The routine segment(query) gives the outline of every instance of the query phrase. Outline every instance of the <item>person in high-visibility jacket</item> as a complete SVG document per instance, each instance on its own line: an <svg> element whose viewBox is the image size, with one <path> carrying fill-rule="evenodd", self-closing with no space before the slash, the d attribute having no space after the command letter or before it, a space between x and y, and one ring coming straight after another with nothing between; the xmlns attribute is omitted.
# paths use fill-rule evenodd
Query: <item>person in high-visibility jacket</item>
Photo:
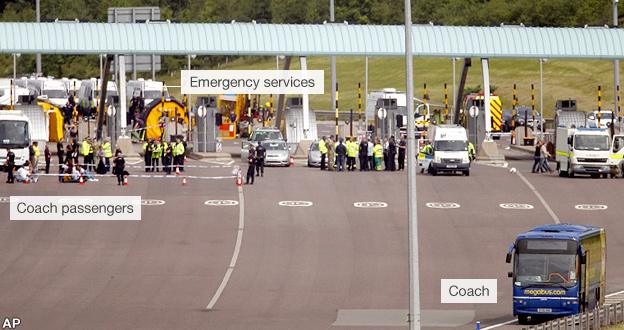
<svg viewBox="0 0 624 330"><path fill-rule="evenodd" d="M375 163L375 170L377 171L381 171L382 169L383 153L383 147L379 138L376 138L374 147L373 148L374 157Z"/></svg>
<svg viewBox="0 0 624 330"><path fill-rule="evenodd" d="M107 173L110 169L110 163L112 156L113 156L112 151L110 140L109 138L105 138L104 142L101 146L104 154L104 159Z"/></svg>
<svg viewBox="0 0 624 330"><path fill-rule="evenodd" d="M320 168L321 170L325 170L326 168L326 159L328 151L326 144L326 138L324 135L319 141L319 150L321 154L321 159Z"/></svg>
<svg viewBox="0 0 624 330"><path fill-rule="evenodd" d="M40 151L38 147L38 142L34 141L31 146L29 151L30 161L31 169L30 167L31 173L35 173L37 172L38 164L38 160L40 155Z"/></svg>
<svg viewBox="0 0 624 330"><path fill-rule="evenodd" d="M176 167L177 165L181 172L182 171L184 170L182 164L183 166L183 161L185 150L184 145L182 142L180 137L179 136L176 140L175 146L172 147L173 149L174 164Z"/></svg>
<svg viewBox="0 0 624 330"><path fill-rule="evenodd" d="M475 158L475 148L472 142L469 142L468 145L468 150L470 161L474 160Z"/></svg>
<svg viewBox="0 0 624 330"><path fill-rule="evenodd" d="M159 172L159 162L163 152L162 145L160 144L160 140L157 139L154 144L152 148L152 165L153 171Z"/></svg>
<svg viewBox="0 0 624 330"><path fill-rule="evenodd" d="M80 153L83 157L83 164L86 168L90 163L90 158L89 160L90 155L91 145L87 137L86 136L81 144L80 151Z"/></svg>
<svg viewBox="0 0 624 330"><path fill-rule="evenodd" d="M359 150L359 146L357 142L355 137L352 137L352 138L348 140L346 145L347 149L347 165L348 171L354 171L356 167L356 158Z"/></svg>

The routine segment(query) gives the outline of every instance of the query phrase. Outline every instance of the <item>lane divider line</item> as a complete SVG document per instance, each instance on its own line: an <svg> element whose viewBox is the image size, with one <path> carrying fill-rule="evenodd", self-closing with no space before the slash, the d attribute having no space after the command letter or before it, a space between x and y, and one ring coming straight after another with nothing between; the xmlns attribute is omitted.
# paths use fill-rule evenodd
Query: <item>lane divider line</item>
<svg viewBox="0 0 624 330"><path fill-rule="evenodd" d="M508 321L483 328L480 330L486 330L493 329L506 325L514 323L518 320L514 319ZM605 298L607 298L621 294L623 294L624 292L624 290L622 290L609 294L605 295Z"/></svg>
<svg viewBox="0 0 624 330"><path fill-rule="evenodd" d="M206 307L207 310L213 310L213 309L227 285L236 265L239 254L241 249L244 229L244 200L243 189L239 185L238 189L239 197L239 221L237 237L235 246L233 254L229 265L224 276L220 285L210 301Z"/></svg>
<svg viewBox="0 0 624 330"><path fill-rule="evenodd" d="M556 224L560 224L561 223L558 216L556 215L549 205L542 196L537 190L525 177L522 173L518 171L517 174L522 180L536 196L540 201L551 217Z"/></svg>

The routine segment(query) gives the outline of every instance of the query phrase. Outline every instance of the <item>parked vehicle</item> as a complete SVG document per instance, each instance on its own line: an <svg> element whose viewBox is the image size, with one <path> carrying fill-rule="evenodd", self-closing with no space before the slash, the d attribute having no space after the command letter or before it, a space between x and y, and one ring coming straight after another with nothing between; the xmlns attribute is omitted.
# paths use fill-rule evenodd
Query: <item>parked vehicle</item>
<svg viewBox="0 0 624 330"><path fill-rule="evenodd" d="M285 141L281 140L266 140L261 142L263 147L266 149L266 156L264 162L266 166L283 166L288 167L290 164L290 152L288 147Z"/></svg>
<svg viewBox="0 0 624 330"><path fill-rule="evenodd" d="M262 127L264 128L259 128L253 131L251 135L247 141L242 142L241 147L241 159L244 160L248 157L250 144L256 146L258 141L272 140L279 140L284 141L283 135L279 129L271 127Z"/></svg>
<svg viewBox="0 0 624 330"><path fill-rule="evenodd" d="M594 128L574 128L558 127L556 131L556 153L557 169L560 176L567 176L572 177L577 174L588 174L594 177L602 176L606 178L608 176L614 177L619 171L615 162L610 161L612 154L610 146L611 144L611 138L608 129ZM614 138L618 137L618 142L622 135L616 135Z"/></svg>
<svg viewBox="0 0 624 330"><path fill-rule="evenodd" d="M319 143L320 142L316 141L310 145L310 148L308 152L308 167L320 167L321 159L321 154L319 148Z"/></svg>

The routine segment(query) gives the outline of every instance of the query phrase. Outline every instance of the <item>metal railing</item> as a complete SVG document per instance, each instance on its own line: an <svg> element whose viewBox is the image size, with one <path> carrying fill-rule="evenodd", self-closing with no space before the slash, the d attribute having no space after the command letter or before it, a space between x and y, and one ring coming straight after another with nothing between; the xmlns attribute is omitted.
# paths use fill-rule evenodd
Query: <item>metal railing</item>
<svg viewBox="0 0 624 330"><path fill-rule="evenodd" d="M521 328L524 330L547 330L576 329L580 330L599 329L624 322L624 300L618 302L603 306L597 309L577 315L556 319L537 325Z"/></svg>

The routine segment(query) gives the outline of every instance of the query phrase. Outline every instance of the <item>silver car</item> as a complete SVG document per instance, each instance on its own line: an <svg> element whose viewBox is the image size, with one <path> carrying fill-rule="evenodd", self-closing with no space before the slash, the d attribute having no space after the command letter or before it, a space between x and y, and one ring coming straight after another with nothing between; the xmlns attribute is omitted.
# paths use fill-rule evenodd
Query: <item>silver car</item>
<svg viewBox="0 0 624 330"><path fill-rule="evenodd" d="M319 148L319 143L320 142L316 141L310 145L310 148L308 154L308 167L320 167L321 159L321 154Z"/></svg>
<svg viewBox="0 0 624 330"><path fill-rule="evenodd" d="M279 140L284 141L283 137L279 129L275 128L270 128L259 128L253 131L252 134L247 141L242 142L241 149L241 159L246 160L249 154L249 149L250 145L258 146L257 145L259 141L272 140Z"/></svg>
<svg viewBox="0 0 624 330"><path fill-rule="evenodd" d="M288 147L285 141L281 140L266 140L261 142L263 147L266 149L265 166L286 166L286 167L290 165L290 152Z"/></svg>

